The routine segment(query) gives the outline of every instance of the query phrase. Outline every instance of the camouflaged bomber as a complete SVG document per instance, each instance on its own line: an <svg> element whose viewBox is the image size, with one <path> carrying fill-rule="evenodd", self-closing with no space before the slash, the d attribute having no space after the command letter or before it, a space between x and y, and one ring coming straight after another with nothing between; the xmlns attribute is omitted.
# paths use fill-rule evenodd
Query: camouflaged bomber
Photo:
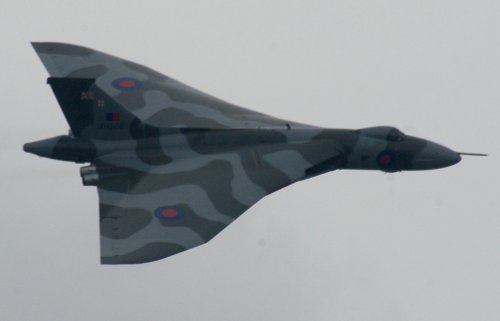
<svg viewBox="0 0 500 321"><path fill-rule="evenodd" d="M406 170L425 170L450 166L460 161L460 154L430 141L405 135L396 128L384 126L355 130L320 128L279 119L233 105L192 88L144 66L88 48L60 43L33 43L34 48L50 75L48 81L71 129L69 134L25 144L23 150L40 156L60 160L91 164L80 169L83 185L97 187L99 197L101 264L134 264L158 260L206 243L255 203L263 197L295 182L338 169L365 169L392 172Z"/></svg>

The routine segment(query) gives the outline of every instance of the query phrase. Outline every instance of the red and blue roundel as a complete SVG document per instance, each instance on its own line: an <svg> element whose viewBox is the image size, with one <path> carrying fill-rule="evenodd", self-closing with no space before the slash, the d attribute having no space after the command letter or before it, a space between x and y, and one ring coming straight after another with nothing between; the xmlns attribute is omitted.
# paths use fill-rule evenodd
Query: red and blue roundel
<svg viewBox="0 0 500 321"><path fill-rule="evenodd" d="M390 153L386 151L382 151L377 157L377 162L380 166L384 167L388 167L392 165L394 161L395 160L393 155Z"/></svg>
<svg viewBox="0 0 500 321"><path fill-rule="evenodd" d="M142 86L142 82L136 79L128 77L123 77L125 78L121 78L115 79L112 83L113 87L121 91L130 91L135 90L141 87Z"/></svg>
<svg viewBox="0 0 500 321"><path fill-rule="evenodd" d="M159 219L164 221L175 220L179 219L183 217L185 213L184 212L181 208L174 206L164 206L159 208L158 208L154 211L154 215Z"/></svg>

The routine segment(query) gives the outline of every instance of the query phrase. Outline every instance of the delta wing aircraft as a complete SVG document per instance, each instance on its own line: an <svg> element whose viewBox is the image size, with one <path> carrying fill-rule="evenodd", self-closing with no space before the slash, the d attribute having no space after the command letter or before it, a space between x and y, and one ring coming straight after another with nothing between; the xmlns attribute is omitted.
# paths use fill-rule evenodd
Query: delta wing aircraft
<svg viewBox="0 0 500 321"><path fill-rule="evenodd" d="M101 264L135 264L159 260L207 242L263 197L293 183L338 169L360 169L393 172L405 170L429 170L453 165L461 160L461 154L427 140L406 135L394 127L374 127L357 130L320 128L280 119L239 107L201 92L144 66L85 47L60 43L32 43L50 76L47 81L51 87L70 127L69 134L25 144L24 151L57 160L91 164L80 169L83 186L97 186L99 200Z"/></svg>

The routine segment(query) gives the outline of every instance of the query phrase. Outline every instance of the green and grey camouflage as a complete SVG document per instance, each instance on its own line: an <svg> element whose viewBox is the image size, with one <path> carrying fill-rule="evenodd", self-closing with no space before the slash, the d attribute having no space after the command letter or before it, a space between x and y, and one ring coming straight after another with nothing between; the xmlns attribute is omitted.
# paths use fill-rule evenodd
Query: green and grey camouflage
<svg viewBox="0 0 500 321"><path fill-rule="evenodd" d="M396 128L384 126L357 130L321 128L279 119L236 106L196 90L144 66L84 47L60 43L32 43L50 75L48 81L70 126L70 134L25 144L24 151L48 158L90 164L80 169L83 184L97 187L99 197L101 264L131 264L155 261L206 243L244 212L263 197L295 182L338 169L365 169L392 172L406 170L425 170L450 166L460 161L460 154L430 141L405 135Z"/></svg>

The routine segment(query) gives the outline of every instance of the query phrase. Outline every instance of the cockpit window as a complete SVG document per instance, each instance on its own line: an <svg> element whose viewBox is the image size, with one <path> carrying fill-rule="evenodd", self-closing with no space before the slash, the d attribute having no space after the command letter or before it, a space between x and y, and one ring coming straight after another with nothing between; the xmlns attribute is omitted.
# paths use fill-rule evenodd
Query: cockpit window
<svg viewBox="0 0 500 321"><path fill-rule="evenodd" d="M400 142L404 141L406 137L402 132L395 128L388 133L387 140L395 142Z"/></svg>
<svg viewBox="0 0 500 321"><path fill-rule="evenodd" d="M379 126L375 127L364 128L359 131L361 135L366 136L386 141L399 142L405 141L407 137L401 131L394 127L386 126Z"/></svg>

